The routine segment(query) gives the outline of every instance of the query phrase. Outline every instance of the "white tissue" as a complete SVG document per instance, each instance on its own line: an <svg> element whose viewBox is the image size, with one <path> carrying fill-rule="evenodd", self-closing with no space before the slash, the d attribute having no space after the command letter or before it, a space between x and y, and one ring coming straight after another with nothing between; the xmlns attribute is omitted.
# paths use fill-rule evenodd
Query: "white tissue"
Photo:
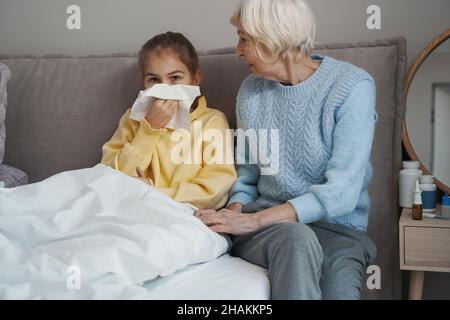
<svg viewBox="0 0 450 320"><path fill-rule="evenodd" d="M131 109L130 118L134 120L139 121L145 117L152 102L155 98L173 100L178 100L180 101L178 110L165 127L171 129L178 129L182 128L188 130L190 127L190 108L195 98L201 94L199 86L187 85L178 85L156 84L145 90L141 90Z"/></svg>

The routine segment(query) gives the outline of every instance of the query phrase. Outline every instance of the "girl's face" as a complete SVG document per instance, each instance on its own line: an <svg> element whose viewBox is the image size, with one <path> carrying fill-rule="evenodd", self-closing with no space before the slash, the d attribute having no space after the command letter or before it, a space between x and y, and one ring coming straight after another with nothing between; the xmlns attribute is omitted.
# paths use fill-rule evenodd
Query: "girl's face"
<svg viewBox="0 0 450 320"><path fill-rule="evenodd" d="M167 51L159 54L155 52L150 52L147 56L147 61L144 76L144 87L147 89L158 83L163 83L171 85L176 84L195 85L199 85L201 81L201 74L199 70L193 76L185 64L173 53Z"/></svg>

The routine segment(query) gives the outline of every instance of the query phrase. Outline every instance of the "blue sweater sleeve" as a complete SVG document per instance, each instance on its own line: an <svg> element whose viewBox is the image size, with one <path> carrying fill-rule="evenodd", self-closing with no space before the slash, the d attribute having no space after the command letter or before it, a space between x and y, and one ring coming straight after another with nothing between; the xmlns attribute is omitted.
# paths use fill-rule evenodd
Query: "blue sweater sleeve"
<svg viewBox="0 0 450 320"><path fill-rule="evenodd" d="M320 185L312 185L305 194L288 201L294 208L299 221L303 223L310 223L325 218L335 218L353 211L357 204L370 158L376 115L375 109L376 91L374 82L370 80L363 80L354 87L347 98L337 112L335 129L333 137L333 150L325 172L326 182Z"/></svg>
<svg viewBox="0 0 450 320"><path fill-rule="evenodd" d="M248 152L244 154L246 160L245 164L237 164L237 179L230 191L230 197L227 206L231 204L236 202L241 203L244 205L254 201L258 198L259 194L257 189L257 185L260 175L259 167L255 164L248 164ZM238 154L237 154L237 156L243 156Z"/></svg>
<svg viewBox="0 0 450 320"><path fill-rule="evenodd" d="M229 193L229 200L227 206L233 203L241 203L244 205L254 201L258 198L259 194L257 187L260 175L260 170L257 164L253 164L249 159L249 149L247 143L245 143L245 148L236 147L236 151L235 153L236 157L237 179ZM241 112L242 106L241 107L242 100L238 98L238 101L236 109L237 123L237 128L244 130L246 129L243 124ZM245 81L244 86L245 88L248 81Z"/></svg>

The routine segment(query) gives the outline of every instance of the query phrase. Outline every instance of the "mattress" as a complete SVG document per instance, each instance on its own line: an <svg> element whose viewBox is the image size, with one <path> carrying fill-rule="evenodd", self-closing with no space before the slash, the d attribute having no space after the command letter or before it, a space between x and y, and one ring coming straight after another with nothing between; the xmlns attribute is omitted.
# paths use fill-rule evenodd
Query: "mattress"
<svg viewBox="0 0 450 320"><path fill-rule="evenodd" d="M167 277L161 277L144 283L144 287L149 291L149 299L162 300L266 300L270 299L270 287L266 269L260 267L249 263L240 258L235 257L225 254L215 260L200 264L189 266Z"/></svg>

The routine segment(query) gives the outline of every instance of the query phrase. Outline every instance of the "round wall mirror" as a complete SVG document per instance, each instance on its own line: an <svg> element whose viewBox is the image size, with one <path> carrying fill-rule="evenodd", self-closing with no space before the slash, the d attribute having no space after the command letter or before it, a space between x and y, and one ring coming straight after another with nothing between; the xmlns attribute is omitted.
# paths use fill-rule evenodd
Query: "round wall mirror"
<svg viewBox="0 0 450 320"><path fill-rule="evenodd" d="M450 71L450 28L432 40L420 54L408 72L404 87L404 96L407 108L402 128L402 140L406 151L412 160L419 160L424 174L430 174L434 176L437 187L444 191L450 192Z"/></svg>

